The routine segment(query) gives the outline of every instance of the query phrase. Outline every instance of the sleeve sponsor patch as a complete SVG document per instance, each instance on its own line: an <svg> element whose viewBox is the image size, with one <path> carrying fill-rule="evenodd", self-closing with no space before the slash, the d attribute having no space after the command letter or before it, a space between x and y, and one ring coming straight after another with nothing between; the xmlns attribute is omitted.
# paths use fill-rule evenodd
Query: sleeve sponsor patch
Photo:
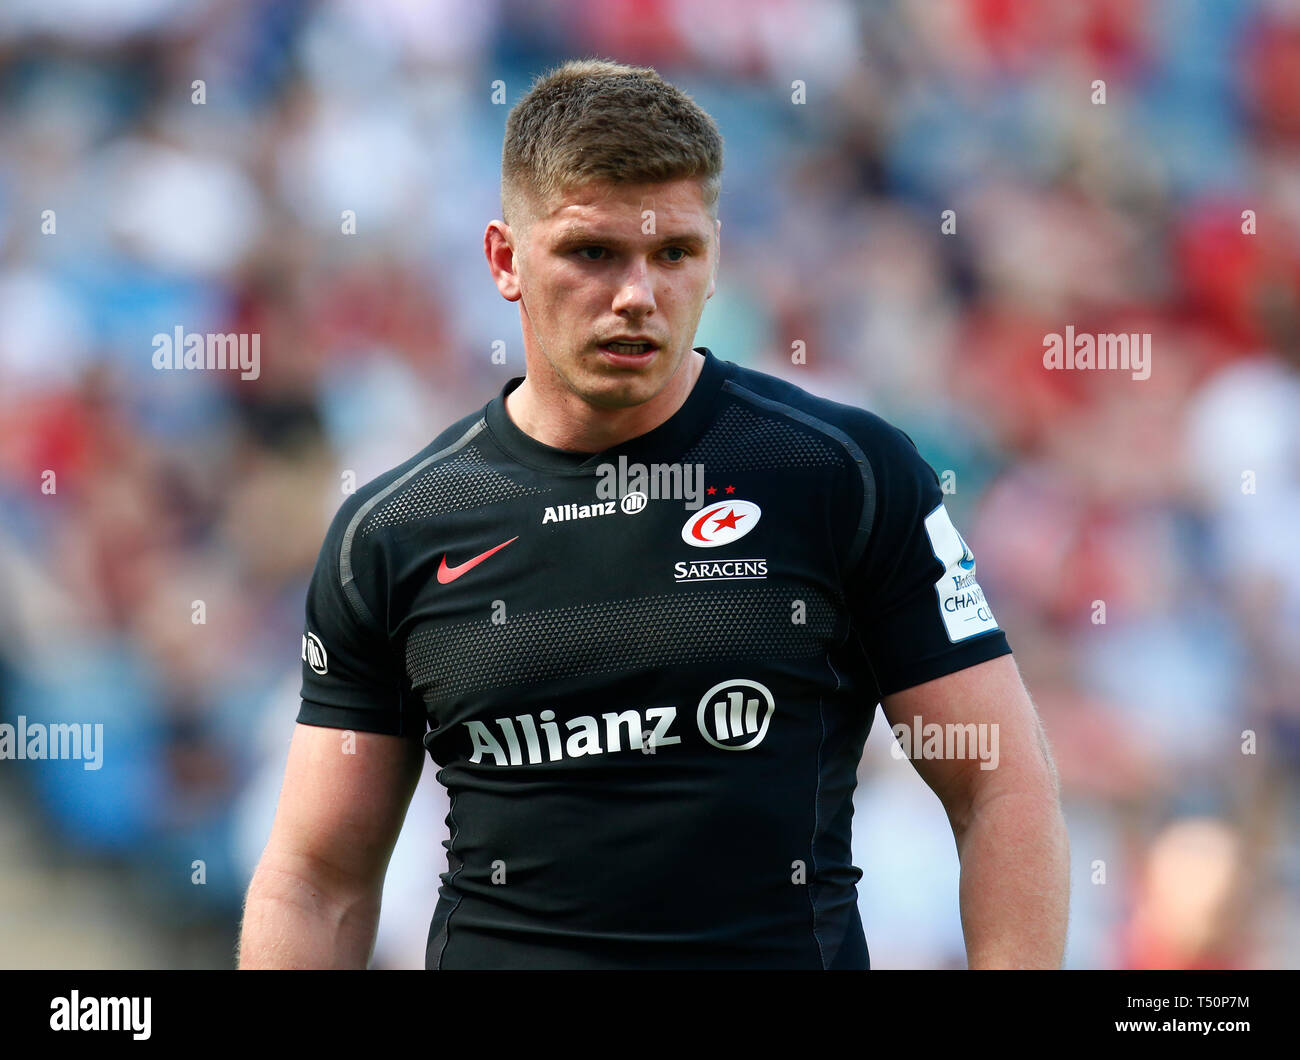
<svg viewBox="0 0 1300 1060"><path fill-rule="evenodd" d="M944 573L935 584L939 609L949 640L955 643L976 635L999 628L976 578L974 556L952 523L942 503L925 518L925 526L934 554L944 566Z"/></svg>

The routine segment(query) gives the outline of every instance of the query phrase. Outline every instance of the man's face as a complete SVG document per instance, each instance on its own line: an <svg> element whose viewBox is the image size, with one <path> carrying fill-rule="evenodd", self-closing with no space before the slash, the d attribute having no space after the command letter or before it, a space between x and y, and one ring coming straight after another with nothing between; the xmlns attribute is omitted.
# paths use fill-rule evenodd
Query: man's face
<svg viewBox="0 0 1300 1060"><path fill-rule="evenodd" d="M690 351L705 302L713 295L721 228L705 208L699 182L689 179L659 184L626 185L592 182L572 191L525 220L526 234L512 231L513 267L509 272L498 271L497 282L505 298L521 298L525 345L543 358L529 357L529 372L550 370L561 384L593 406L611 409L640 405L661 392ZM609 348L609 343L618 338L647 340L651 345L637 352Z"/></svg>

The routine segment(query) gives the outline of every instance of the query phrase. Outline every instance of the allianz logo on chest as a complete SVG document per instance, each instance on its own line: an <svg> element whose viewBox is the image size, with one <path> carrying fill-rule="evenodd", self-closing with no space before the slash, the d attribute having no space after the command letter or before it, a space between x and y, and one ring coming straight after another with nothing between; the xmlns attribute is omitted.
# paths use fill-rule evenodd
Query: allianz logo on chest
<svg viewBox="0 0 1300 1060"><path fill-rule="evenodd" d="M491 721L469 720L463 723L472 746L469 763L499 766L537 765L598 755L636 751L645 754L657 754L660 749L681 745L682 737L675 729L679 714L675 704L575 716L561 723L552 709L498 718ZM776 704L771 691L760 682L740 677L719 682L702 695L695 707L696 730L709 746L721 751L747 751L758 747L769 732Z"/></svg>
<svg viewBox="0 0 1300 1060"><path fill-rule="evenodd" d="M713 549L732 544L745 536L758 525L763 511L757 503L739 498L712 501L689 515L680 528L680 541L696 549ZM768 577L768 561L761 557L737 557L722 555L675 561L672 565L673 579L677 584L737 580L762 580ZM599 501L592 503L571 503L547 506L542 513L542 524L584 520L617 514L637 515L645 511L651 500L645 493L634 491L615 500ZM628 545L639 552L642 543L639 539L627 538ZM652 535L663 531L656 526L643 527Z"/></svg>

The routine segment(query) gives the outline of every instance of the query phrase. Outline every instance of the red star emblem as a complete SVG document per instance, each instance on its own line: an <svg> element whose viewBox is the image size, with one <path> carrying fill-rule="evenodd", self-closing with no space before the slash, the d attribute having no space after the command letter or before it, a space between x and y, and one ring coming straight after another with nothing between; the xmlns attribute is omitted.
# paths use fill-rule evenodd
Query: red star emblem
<svg viewBox="0 0 1300 1060"><path fill-rule="evenodd" d="M715 520L715 529L725 527L734 529L737 528L736 523L737 519L747 517L743 515L737 516L734 510L729 510L728 515L723 518Z"/></svg>
<svg viewBox="0 0 1300 1060"><path fill-rule="evenodd" d="M734 485L728 485L726 488L726 493L731 494L735 492L735 488Z"/></svg>
<svg viewBox="0 0 1300 1060"><path fill-rule="evenodd" d="M716 492L716 487L708 487L706 491L708 495L714 495Z"/></svg>

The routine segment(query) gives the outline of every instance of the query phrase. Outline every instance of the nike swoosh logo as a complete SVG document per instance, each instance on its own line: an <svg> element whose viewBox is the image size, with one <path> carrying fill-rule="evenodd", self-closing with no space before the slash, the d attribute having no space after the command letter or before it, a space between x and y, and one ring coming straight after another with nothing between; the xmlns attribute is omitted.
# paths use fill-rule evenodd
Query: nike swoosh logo
<svg viewBox="0 0 1300 1060"><path fill-rule="evenodd" d="M442 584L447 584L453 581L486 559L519 538L516 536L455 567L448 567L444 553L437 574L437 580Z"/></svg>

